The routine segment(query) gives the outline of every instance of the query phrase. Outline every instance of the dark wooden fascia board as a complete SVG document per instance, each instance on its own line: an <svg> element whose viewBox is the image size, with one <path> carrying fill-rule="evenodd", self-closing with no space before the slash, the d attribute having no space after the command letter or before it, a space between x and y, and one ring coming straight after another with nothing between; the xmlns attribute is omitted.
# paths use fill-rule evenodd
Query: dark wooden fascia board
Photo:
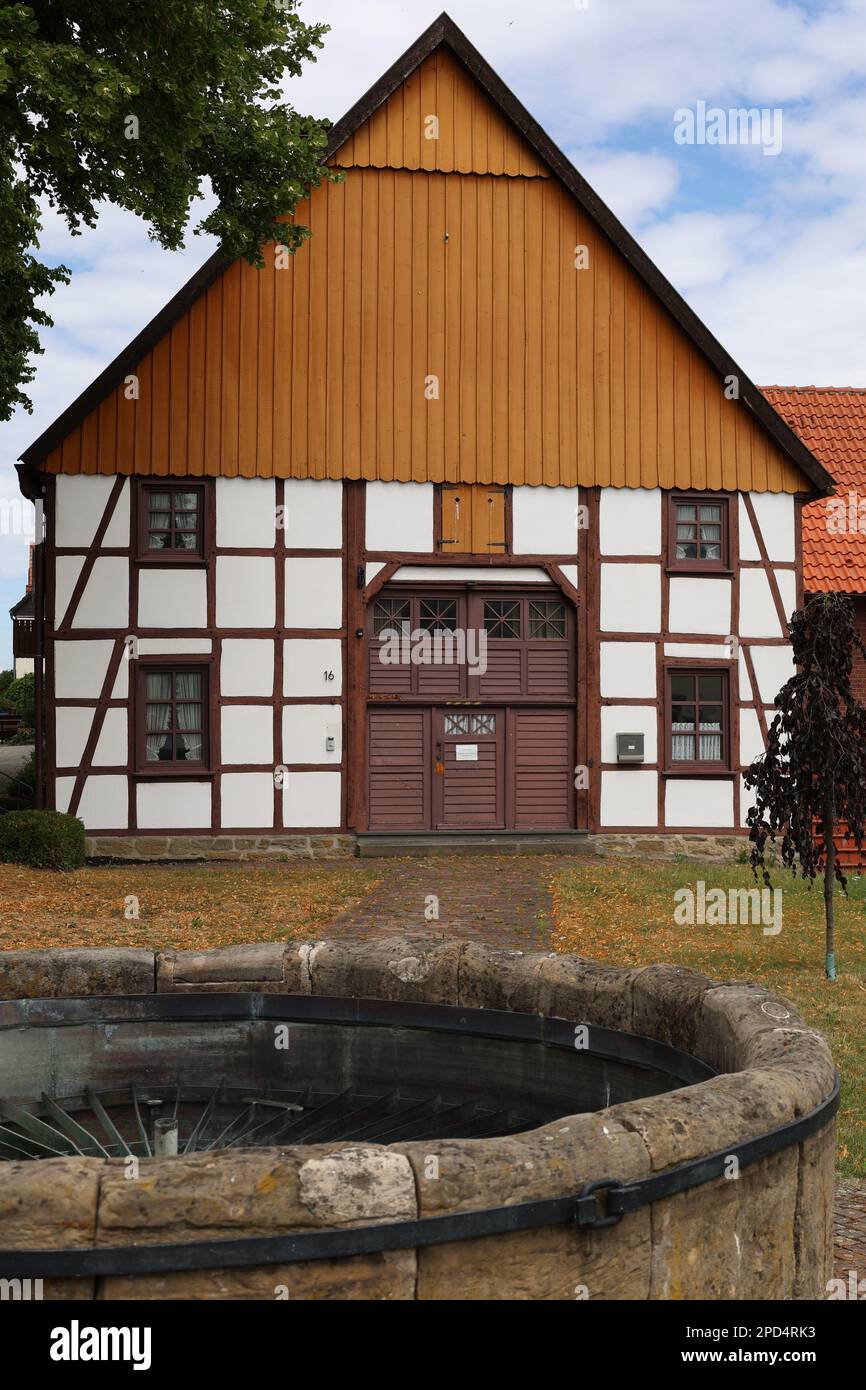
<svg viewBox="0 0 866 1390"><path fill-rule="evenodd" d="M324 156L326 164L346 141L439 46L447 46L516 129L593 219L722 378L734 375L739 383L740 401L797 467L812 481L819 496L834 490L835 481L659 270L645 252L449 16L443 12L369 90L332 128ZM159 313L69 407L21 454L27 476L19 470L22 491L32 498L38 490L37 465L108 395L192 304L232 262L219 251L213 254Z"/></svg>

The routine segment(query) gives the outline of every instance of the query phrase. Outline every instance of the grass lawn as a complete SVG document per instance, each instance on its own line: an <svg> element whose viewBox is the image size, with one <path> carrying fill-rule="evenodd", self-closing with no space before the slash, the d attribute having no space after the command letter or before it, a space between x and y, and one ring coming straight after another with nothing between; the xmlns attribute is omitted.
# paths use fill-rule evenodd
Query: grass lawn
<svg viewBox="0 0 866 1390"><path fill-rule="evenodd" d="M118 946L187 949L315 936L337 915L352 906L380 880L378 872L353 863L255 864L126 865L117 867L89 867L69 873L42 872L0 863L0 950L82 946ZM138 917L127 917L127 898L137 898Z"/></svg>
<svg viewBox="0 0 866 1390"><path fill-rule="evenodd" d="M760 925L684 926L674 923L675 891L703 880L707 889L755 886L748 865L714 865L685 861L670 863L622 860L615 862L588 861L562 872L554 883L553 939L556 949L626 966L666 962L685 965L720 980L732 978L757 982L792 1001L807 1021L828 1036L843 1083L839 1123L838 1164L844 1175L866 1175L866 879L849 879L849 898L836 898L836 952L839 977L833 985L824 979L824 937L822 888L819 882L811 889L781 870L773 871L773 886L782 890L782 930L777 936L765 936Z"/></svg>

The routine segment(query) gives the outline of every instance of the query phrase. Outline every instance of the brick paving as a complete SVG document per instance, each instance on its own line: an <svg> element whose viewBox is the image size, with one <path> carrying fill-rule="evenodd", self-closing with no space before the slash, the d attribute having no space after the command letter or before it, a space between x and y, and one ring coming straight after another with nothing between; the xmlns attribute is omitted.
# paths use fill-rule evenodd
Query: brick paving
<svg viewBox="0 0 866 1390"><path fill-rule="evenodd" d="M834 1229L834 1276L848 1282L849 1271L855 1271L858 1282L866 1279L866 1179L843 1178L837 1181Z"/></svg>
<svg viewBox="0 0 866 1390"><path fill-rule="evenodd" d="M335 919L327 932L359 939L390 935L419 934L476 940L485 944L520 949L550 949L551 901L550 885L557 874L574 863L573 856L519 855L507 856L467 855L456 854L358 861L382 874L382 882L359 903Z"/></svg>

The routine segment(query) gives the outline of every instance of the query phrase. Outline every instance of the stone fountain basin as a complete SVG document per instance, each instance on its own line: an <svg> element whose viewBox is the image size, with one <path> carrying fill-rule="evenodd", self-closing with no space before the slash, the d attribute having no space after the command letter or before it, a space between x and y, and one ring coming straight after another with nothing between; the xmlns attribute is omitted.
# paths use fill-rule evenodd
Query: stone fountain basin
<svg viewBox="0 0 866 1390"><path fill-rule="evenodd" d="M98 999L105 996L272 994L340 999L412 1001L557 1018L656 1041L694 1058L708 1079L612 1098L614 1103L493 1137L423 1139L386 1144L346 1142L213 1151L171 1158L143 1158L133 1179L123 1158L67 1157L0 1165L0 1249L25 1250L216 1241L413 1219L568 1195L594 1179L636 1180L739 1144L798 1119L828 1100L836 1075L827 1043L787 1003L755 985L720 983L674 965L621 969L571 956L504 951L456 941L389 938L365 942L278 943L192 953L70 950L0 954L0 1046L19 1046L31 1001ZM321 1262L46 1281L46 1298L226 1298L767 1299L824 1297L831 1272L835 1125L831 1117L819 1132L740 1171L648 1205L602 1231L559 1226ZM53 1045L63 1053L62 1028Z"/></svg>

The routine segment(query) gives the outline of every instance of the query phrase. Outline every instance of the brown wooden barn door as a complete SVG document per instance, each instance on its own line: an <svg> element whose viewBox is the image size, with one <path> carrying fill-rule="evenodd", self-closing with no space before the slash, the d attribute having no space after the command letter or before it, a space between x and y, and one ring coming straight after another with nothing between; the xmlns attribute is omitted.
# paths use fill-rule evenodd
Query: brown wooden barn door
<svg viewBox="0 0 866 1390"><path fill-rule="evenodd" d="M370 710L368 723L369 733L369 825L371 830L421 830L430 828L430 791L431 775L430 710L396 710Z"/></svg>
<svg viewBox="0 0 866 1390"><path fill-rule="evenodd" d="M509 812L511 825L518 830L564 830L574 826L574 715L571 709L517 709L510 711L511 725L509 732L510 767L509 772Z"/></svg>
<svg viewBox="0 0 866 1390"><path fill-rule="evenodd" d="M504 762L504 711L500 709L470 710L456 708L434 711L433 752L435 763L433 794L434 821L437 829L500 829L505 827Z"/></svg>

